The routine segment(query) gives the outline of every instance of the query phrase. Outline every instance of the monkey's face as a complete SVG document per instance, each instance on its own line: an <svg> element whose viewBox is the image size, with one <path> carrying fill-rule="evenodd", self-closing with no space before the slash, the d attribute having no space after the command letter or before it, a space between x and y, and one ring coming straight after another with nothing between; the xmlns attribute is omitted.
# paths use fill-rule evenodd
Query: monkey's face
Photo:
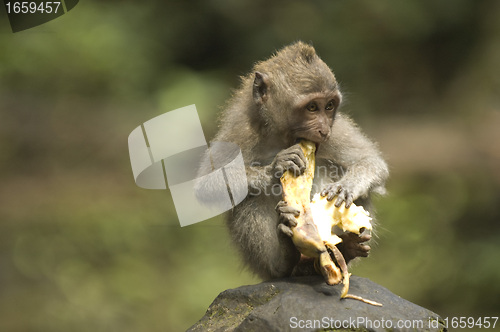
<svg viewBox="0 0 500 332"><path fill-rule="evenodd" d="M306 139L314 142L320 144L328 140L330 136L332 127L341 97L339 91L337 90L327 93L314 93L303 96L294 106L294 110L291 114L290 131L292 141L300 139Z"/></svg>

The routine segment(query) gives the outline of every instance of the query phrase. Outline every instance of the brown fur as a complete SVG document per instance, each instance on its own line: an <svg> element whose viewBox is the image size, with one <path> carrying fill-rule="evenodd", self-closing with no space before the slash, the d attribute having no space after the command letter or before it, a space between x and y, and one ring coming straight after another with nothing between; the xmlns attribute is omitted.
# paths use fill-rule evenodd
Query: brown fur
<svg viewBox="0 0 500 332"><path fill-rule="evenodd" d="M300 255L289 237L279 230L280 219L275 207L282 198L279 183L279 171L291 165L285 161L295 154L293 148L297 138L309 136L318 141L317 166L324 169L317 171L312 194L321 190L328 184L340 184L346 195L346 202L349 196L358 203L368 206L370 192L384 192L384 183L388 173L387 166L374 143L367 139L350 119L338 112L330 119L326 116L306 121L302 108L317 97L326 100L332 95L338 109L341 98L336 79L329 67L318 57L313 47L300 41L284 48L267 60L256 63L251 73L242 78L241 86L234 94L221 116L220 128L214 140L236 143L241 149L245 163L250 195L229 214L227 223L232 238L250 269L265 279L289 276L298 263ZM320 126L328 128L328 137L320 143L318 133ZM206 159L202 168L210 166Z"/></svg>

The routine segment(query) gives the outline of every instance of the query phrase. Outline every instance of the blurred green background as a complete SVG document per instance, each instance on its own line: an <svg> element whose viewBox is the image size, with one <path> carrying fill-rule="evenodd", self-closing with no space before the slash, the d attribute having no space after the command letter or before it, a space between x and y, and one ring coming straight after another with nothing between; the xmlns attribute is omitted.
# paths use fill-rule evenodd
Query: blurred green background
<svg viewBox="0 0 500 332"><path fill-rule="evenodd" d="M151 191L135 187L126 146L128 134L141 123L165 112L195 103L208 140L214 135L218 110L254 62L265 58L280 47L299 39L313 43L321 57L333 68L347 98L342 110L350 114L370 137L378 141L392 171L386 197L375 199L379 217L378 242L370 257L358 263L351 272L369 278L405 298L447 317L462 316L469 317L500 316L500 1L451 0L249 1L210 0L206 1L81 1L71 12L42 26L12 34L3 6L0 18L0 331L181 331L195 323L220 291L260 281L243 269L220 218L180 228L169 191Z"/></svg>

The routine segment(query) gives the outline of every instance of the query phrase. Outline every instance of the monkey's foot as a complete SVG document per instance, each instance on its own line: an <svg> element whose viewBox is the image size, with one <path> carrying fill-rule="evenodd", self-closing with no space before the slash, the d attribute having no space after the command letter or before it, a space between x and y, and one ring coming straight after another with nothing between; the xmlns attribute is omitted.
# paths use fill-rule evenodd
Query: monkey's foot
<svg viewBox="0 0 500 332"><path fill-rule="evenodd" d="M354 233L347 232L339 236L342 238L342 242L336 245L337 247L342 253L346 262L348 262L357 257L368 257L371 247L365 244L363 244L371 239L371 234L366 234L358 235Z"/></svg>
<svg viewBox="0 0 500 332"><path fill-rule="evenodd" d="M358 300L365 303L376 306L383 306L382 304L375 301L369 300L362 297L356 295L348 294L349 286L349 279L351 275L348 271L347 264L342 254L337 247L333 246L334 247L330 247L337 263L339 266L343 276L343 283L344 285L341 294L341 298L348 298Z"/></svg>
<svg viewBox="0 0 500 332"><path fill-rule="evenodd" d="M305 276L318 275L319 273L315 270L314 263L315 259L301 254L300 260L294 268L292 272L292 276Z"/></svg>
<svg viewBox="0 0 500 332"><path fill-rule="evenodd" d="M294 207L289 205L286 201L282 200L277 204L276 208L275 208L278 214L279 222L286 228L290 229L289 231L285 231L281 226L280 228L285 234L289 235L291 231L290 227L291 228L297 226L297 217L300 216L300 210Z"/></svg>

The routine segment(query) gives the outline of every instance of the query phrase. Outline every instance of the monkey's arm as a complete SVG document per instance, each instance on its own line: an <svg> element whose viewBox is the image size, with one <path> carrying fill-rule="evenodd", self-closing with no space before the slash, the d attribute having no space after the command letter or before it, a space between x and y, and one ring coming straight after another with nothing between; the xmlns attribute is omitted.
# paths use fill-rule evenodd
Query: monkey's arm
<svg viewBox="0 0 500 332"><path fill-rule="evenodd" d="M322 195L331 200L338 195L335 205L339 207L344 200L348 207L352 202L358 198L367 196L372 191L380 193L385 193L384 183L388 176L388 167L376 145L368 139L350 119L339 113L332 128L332 134L328 142L325 146L320 146L320 157L332 160L343 168L344 176L337 182L329 185L322 191Z"/></svg>
<svg viewBox="0 0 500 332"><path fill-rule="evenodd" d="M277 181L273 174L273 168L272 164L263 166L259 162L254 162L246 167L246 173L249 191L250 195L259 195L262 191L266 191L272 187Z"/></svg>

